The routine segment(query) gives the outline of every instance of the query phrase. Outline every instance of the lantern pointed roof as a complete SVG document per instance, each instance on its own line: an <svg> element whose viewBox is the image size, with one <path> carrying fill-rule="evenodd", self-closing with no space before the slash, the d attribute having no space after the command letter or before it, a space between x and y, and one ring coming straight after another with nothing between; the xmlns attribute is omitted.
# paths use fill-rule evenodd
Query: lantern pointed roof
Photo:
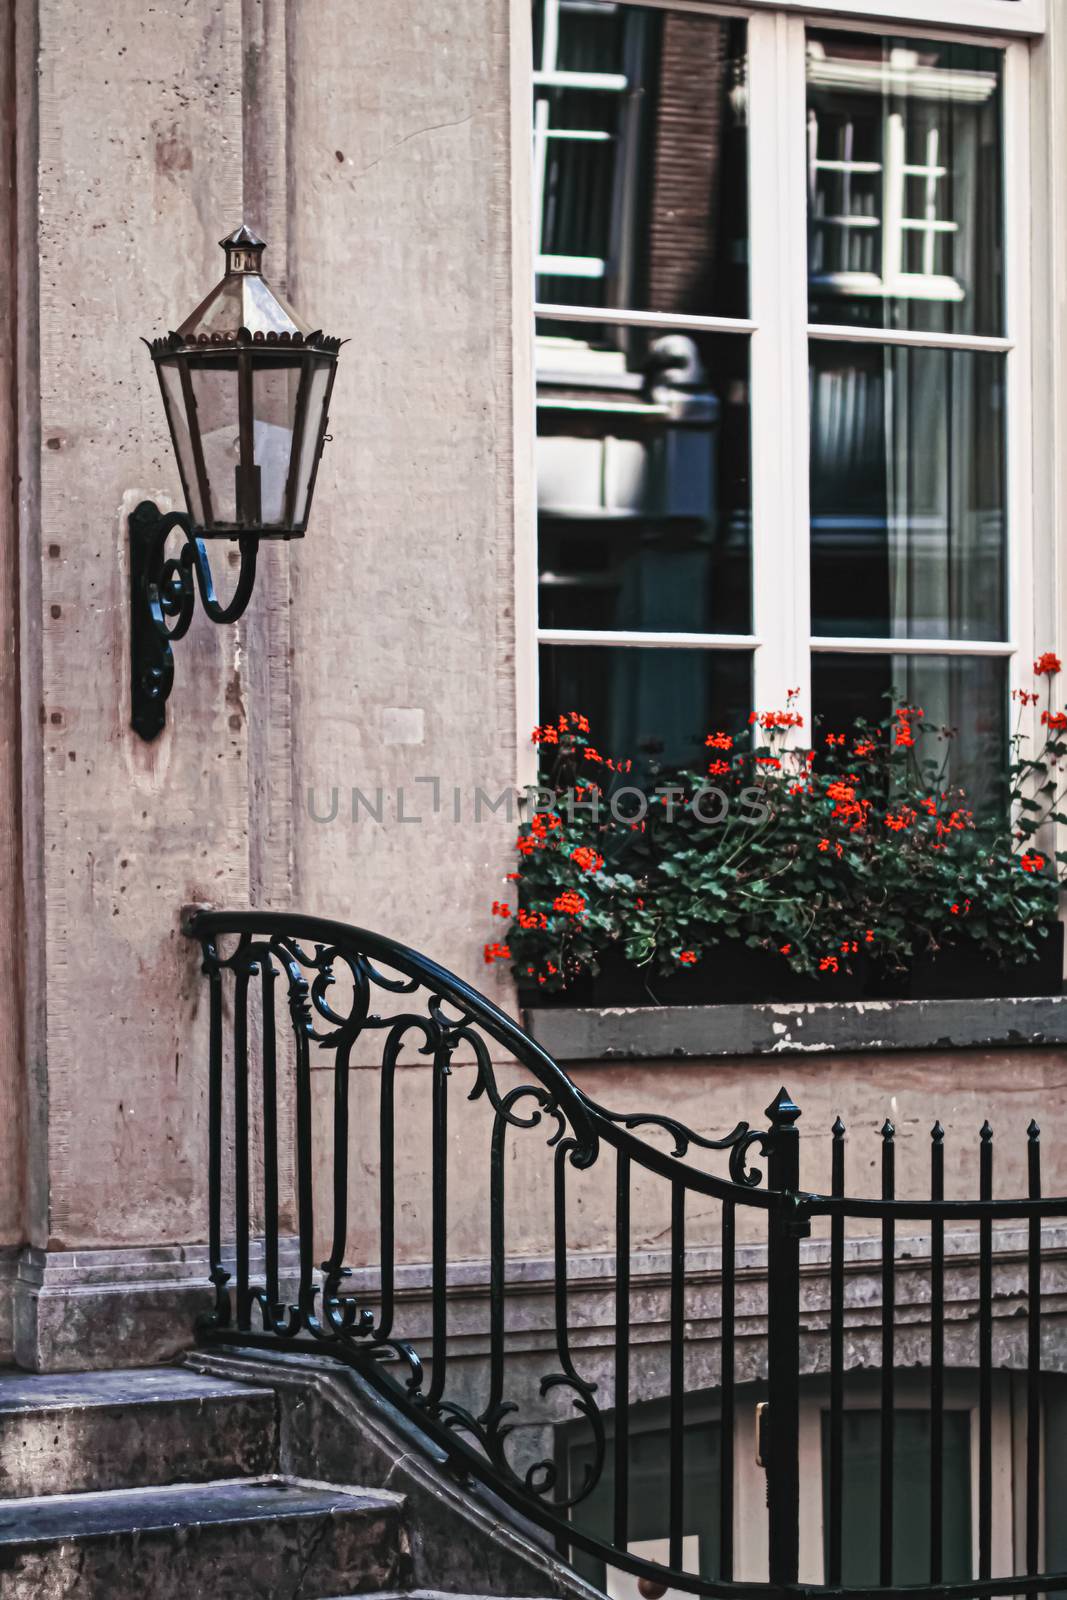
<svg viewBox="0 0 1067 1600"><path fill-rule="evenodd" d="M261 271L265 243L245 223L219 242L226 259L225 275L176 331L188 342L214 342L217 337L233 339L243 328L252 336L308 334L314 331L268 283Z"/></svg>

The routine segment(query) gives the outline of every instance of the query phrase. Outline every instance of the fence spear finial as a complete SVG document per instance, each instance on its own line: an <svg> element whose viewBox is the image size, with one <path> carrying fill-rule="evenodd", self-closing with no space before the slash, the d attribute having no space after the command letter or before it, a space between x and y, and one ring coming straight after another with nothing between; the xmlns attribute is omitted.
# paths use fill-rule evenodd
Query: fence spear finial
<svg viewBox="0 0 1067 1600"><path fill-rule="evenodd" d="M784 1085L764 1112L774 1128L792 1127L801 1115L800 1109L793 1100Z"/></svg>

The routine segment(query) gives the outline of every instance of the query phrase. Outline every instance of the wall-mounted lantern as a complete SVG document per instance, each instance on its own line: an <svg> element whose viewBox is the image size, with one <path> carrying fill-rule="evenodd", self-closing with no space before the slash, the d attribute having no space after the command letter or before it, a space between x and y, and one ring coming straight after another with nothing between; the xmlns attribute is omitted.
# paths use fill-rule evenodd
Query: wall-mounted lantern
<svg viewBox="0 0 1067 1600"><path fill-rule="evenodd" d="M260 273L264 243L244 225L221 242L226 258L225 276L178 330L148 344L159 378L187 510L163 514L151 501L140 504L130 518L132 725L142 738L154 739L165 725L165 705L173 683L172 641L183 637L192 620L197 587L204 611L214 623L231 623L243 614L253 590L259 540L301 538L306 530L319 459L323 448L340 340L310 329L269 286ZM241 561L232 598L224 605L216 597L205 540L236 540ZM167 538L178 528L185 534L184 546L176 556L166 557Z"/></svg>

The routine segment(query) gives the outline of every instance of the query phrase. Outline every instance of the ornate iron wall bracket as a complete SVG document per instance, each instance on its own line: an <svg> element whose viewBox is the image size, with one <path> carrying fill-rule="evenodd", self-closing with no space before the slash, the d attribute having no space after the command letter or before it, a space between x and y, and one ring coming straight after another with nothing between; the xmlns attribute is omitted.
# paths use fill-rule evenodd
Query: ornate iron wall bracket
<svg viewBox="0 0 1067 1600"><path fill-rule="evenodd" d="M166 703L173 686L174 667L171 644L186 634L193 618L197 589L205 612L211 621L223 625L238 620L246 609L255 583L258 537L239 537L240 567L236 588L228 605L218 602L204 541L196 537L195 524L186 512L162 513L154 503L146 501L137 506L129 520L131 631L131 724L143 740L155 739L166 724ZM166 556L166 546L171 533L181 529L185 541L177 556Z"/></svg>

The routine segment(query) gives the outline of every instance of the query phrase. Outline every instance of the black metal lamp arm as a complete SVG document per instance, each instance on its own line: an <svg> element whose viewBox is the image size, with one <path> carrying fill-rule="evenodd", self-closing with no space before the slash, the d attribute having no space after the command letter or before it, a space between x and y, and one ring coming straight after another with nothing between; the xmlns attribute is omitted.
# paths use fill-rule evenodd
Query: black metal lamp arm
<svg viewBox="0 0 1067 1600"><path fill-rule="evenodd" d="M188 513L177 511L162 513L154 503L146 501L137 506L129 520L130 561L132 726L144 740L154 739L165 727L165 706L173 685L173 657L170 643L183 637L192 622L197 588L205 614L217 625L237 621L247 608L255 582L259 538L252 536L238 538L241 562L236 588L228 605L218 601L204 541L196 537L195 525ZM169 535L179 528L186 538L179 555L166 557L165 550Z"/></svg>

